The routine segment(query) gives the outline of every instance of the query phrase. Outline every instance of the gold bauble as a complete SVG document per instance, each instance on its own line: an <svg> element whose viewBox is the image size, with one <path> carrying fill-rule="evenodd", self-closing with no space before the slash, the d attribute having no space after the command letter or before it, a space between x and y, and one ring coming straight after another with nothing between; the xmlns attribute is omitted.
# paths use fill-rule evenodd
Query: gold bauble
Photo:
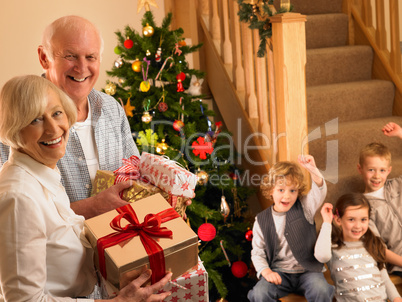
<svg viewBox="0 0 402 302"><path fill-rule="evenodd" d="M132 63L132 67L133 71L137 72L141 72L142 64L140 60L138 59L137 59Z"/></svg>
<svg viewBox="0 0 402 302"><path fill-rule="evenodd" d="M141 122L148 123L152 121L152 117L149 113L148 111L145 111L141 119L143 121Z"/></svg>
<svg viewBox="0 0 402 302"><path fill-rule="evenodd" d="M209 177L208 173L202 170L198 170L196 174L197 178L197 184L200 185L206 185L208 181Z"/></svg>
<svg viewBox="0 0 402 302"><path fill-rule="evenodd" d="M112 83L108 83L105 87L105 92L109 95L114 95L116 92L116 85Z"/></svg>
<svg viewBox="0 0 402 302"><path fill-rule="evenodd" d="M156 146L156 152L163 155L168 148L169 147L167 143L165 143L165 138L164 140L163 138L161 143L157 143Z"/></svg>
<svg viewBox="0 0 402 302"><path fill-rule="evenodd" d="M142 92L146 92L149 91L150 87L150 83L147 81L142 81L140 84L140 89Z"/></svg>
<svg viewBox="0 0 402 302"><path fill-rule="evenodd" d="M143 32L142 30L144 36L147 37L151 37L154 33L154 28L147 23L145 27L143 28Z"/></svg>

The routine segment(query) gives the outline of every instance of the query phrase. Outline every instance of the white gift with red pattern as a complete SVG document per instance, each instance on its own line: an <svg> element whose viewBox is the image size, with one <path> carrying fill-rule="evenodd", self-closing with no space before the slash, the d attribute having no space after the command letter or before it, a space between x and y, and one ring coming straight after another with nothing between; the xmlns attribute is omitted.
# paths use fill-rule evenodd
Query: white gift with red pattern
<svg viewBox="0 0 402 302"><path fill-rule="evenodd" d="M145 179L166 192L170 194L192 198L195 196L194 190L197 183L197 176L184 168L178 163L164 156L159 156L145 152L141 153L140 168L141 177Z"/></svg>

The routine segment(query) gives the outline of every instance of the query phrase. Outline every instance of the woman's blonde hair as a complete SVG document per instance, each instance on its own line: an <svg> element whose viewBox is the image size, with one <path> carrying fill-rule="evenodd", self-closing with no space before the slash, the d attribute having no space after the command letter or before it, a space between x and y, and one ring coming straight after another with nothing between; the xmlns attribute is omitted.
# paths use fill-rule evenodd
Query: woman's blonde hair
<svg viewBox="0 0 402 302"><path fill-rule="evenodd" d="M34 75L24 75L15 77L6 82L1 91L0 98L0 140L5 144L17 149L23 147L23 144L20 135L21 130L30 124L36 118L42 115L45 111L48 101L48 96L49 90L52 90L59 98L66 114L70 127L76 122L77 112L74 102L61 90L50 81L42 77Z"/></svg>
<svg viewBox="0 0 402 302"><path fill-rule="evenodd" d="M293 162L285 161L281 161L272 166L267 176L264 177L261 183L260 187L263 195L270 200L273 201L271 196L273 188L278 184L288 184L290 183L296 186L298 190L298 197L304 196L307 188L304 180L304 176L302 170L298 164Z"/></svg>

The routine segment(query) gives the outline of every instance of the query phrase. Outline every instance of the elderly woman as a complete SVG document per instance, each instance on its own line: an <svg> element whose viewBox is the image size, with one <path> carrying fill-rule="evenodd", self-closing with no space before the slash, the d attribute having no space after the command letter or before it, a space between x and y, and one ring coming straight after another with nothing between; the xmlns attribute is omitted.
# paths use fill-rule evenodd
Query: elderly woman
<svg viewBox="0 0 402 302"><path fill-rule="evenodd" d="M2 248L0 254L0 301L76 301L77 297L85 297L93 292L96 281L91 250L86 250L79 239L83 226L84 218L75 214L70 208L70 202L60 181L60 174L56 166L57 161L64 155L70 127L76 120L76 107L69 97L49 81L41 77L28 75L14 78L7 82L1 91L0 108L0 140L11 147L10 157L0 171L0 240ZM170 272L159 282L147 287L140 287L150 278L151 270L146 270L138 277L126 285L112 301L162 301L170 293L152 294L163 288L171 276Z"/></svg>

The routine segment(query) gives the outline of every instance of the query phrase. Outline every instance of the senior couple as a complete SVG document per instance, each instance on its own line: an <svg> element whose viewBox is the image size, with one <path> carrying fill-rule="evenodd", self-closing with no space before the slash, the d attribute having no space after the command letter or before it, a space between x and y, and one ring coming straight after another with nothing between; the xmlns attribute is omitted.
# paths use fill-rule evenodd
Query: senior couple
<svg viewBox="0 0 402 302"><path fill-rule="evenodd" d="M97 169L114 170L121 166L121 159L139 154L131 135L129 124L122 108L112 97L93 89L98 77L103 44L99 31L90 21L77 16L68 16L56 20L45 29L42 44L38 49L39 60L45 72L44 76L28 75L12 78L2 87L0 99L0 156L2 167L0 173L0 240L2 247L0 254L0 301L78 301L82 299L93 300L96 281L92 251L84 247L80 240L84 220L127 204L119 196L119 192L130 186L129 182L117 184L93 197L89 197L92 182ZM170 279L172 273L167 273L163 279L153 285L143 286L149 279L152 271L144 270L132 277L132 281L122 288L117 296L109 301L163 301L170 293L158 293Z"/></svg>

